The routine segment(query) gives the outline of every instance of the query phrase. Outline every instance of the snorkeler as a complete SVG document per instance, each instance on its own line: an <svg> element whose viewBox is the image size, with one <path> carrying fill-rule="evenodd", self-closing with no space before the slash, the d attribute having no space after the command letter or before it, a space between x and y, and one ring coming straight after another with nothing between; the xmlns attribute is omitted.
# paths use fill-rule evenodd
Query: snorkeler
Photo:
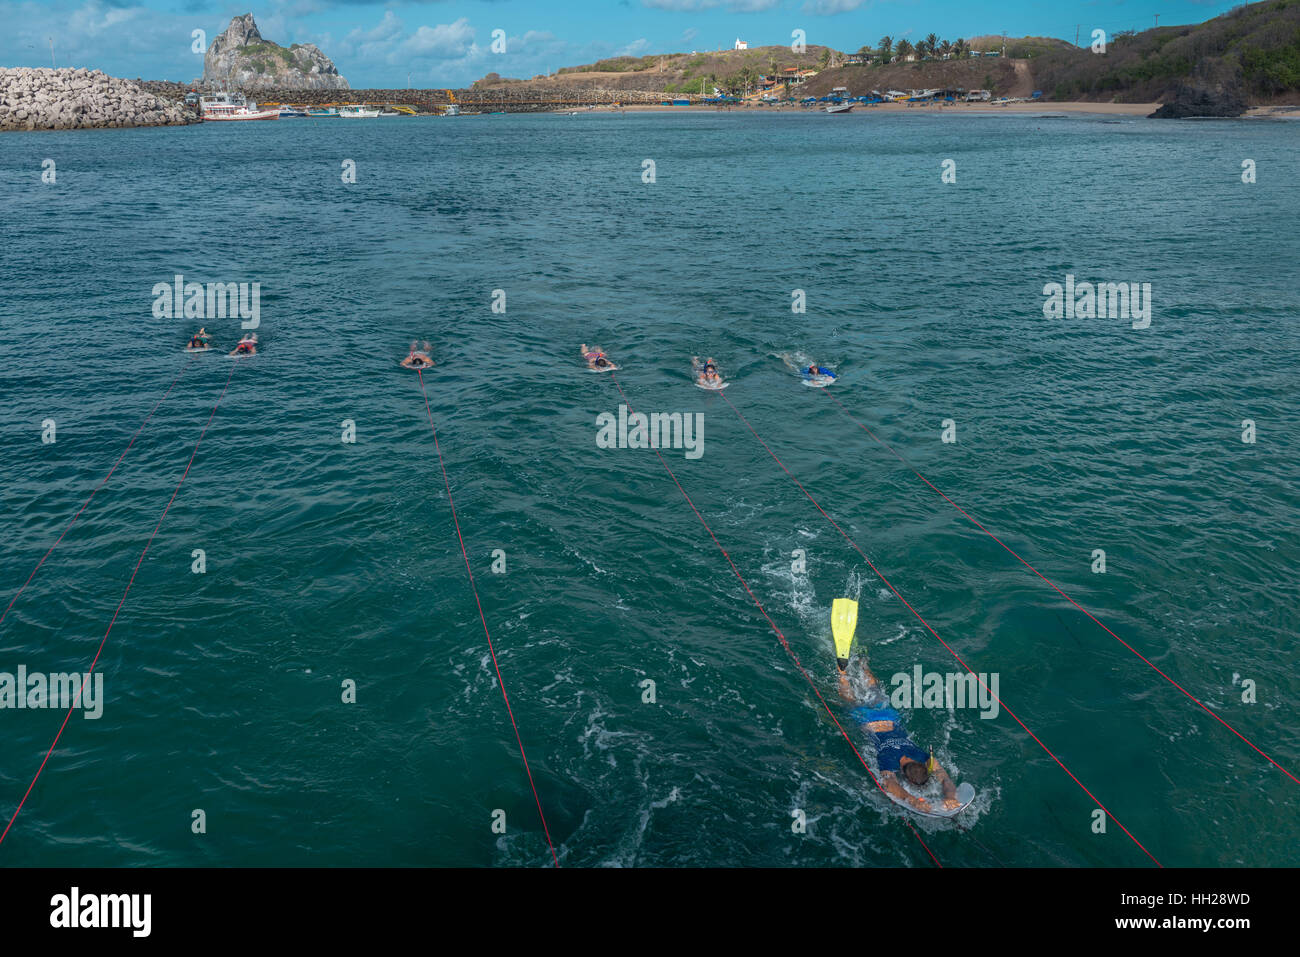
<svg viewBox="0 0 1300 957"><path fill-rule="evenodd" d="M187 347L193 349L205 349L209 348L209 340L210 338L206 332L205 328L200 328L200 330L192 336Z"/></svg>
<svg viewBox="0 0 1300 957"><path fill-rule="evenodd" d="M258 338L255 333L251 333L242 338L230 354L232 356L252 355L256 353Z"/></svg>
<svg viewBox="0 0 1300 957"><path fill-rule="evenodd" d="M830 369L820 365L815 361L810 360L805 364L796 364L796 356L788 353L778 354L786 367L806 379L826 379L833 380L837 378L837 374Z"/></svg>
<svg viewBox="0 0 1300 957"><path fill-rule="evenodd" d="M696 383L704 388L715 387L723 381L718 372L713 358L709 357L702 364L697 356L692 356L692 368L697 374Z"/></svg>
<svg viewBox="0 0 1300 957"><path fill-rule="evenodd" d="M596 370L603 370L611 368L612 364L602 349L594 346L589 348L585 343L580 345L580 351L589 368Z"/></svg>
<svg viewBox="0 0 1300 957"><path fill-rule="evenodd" d="M847 674L839 672L839 693L844 700L855 706L849 714L865 730L877 753L881 784L891 797L923 813L932 813L931 802L906 790L897 779L900 774L914 787L923 787L933 778L940 784L942 792L942 808L953 811L961 806L953 781L931 753L927 754L912 741L898 712L892 708L878 681L867 666L865 658L859 659L867 686L866 700L858 701Z"/></svg>
<svg viewBox="0 0 1300 957"><path fill-rule="evenodd" d="M408 356L399 363L404 367L410 369L421 369L434 366L434 362L429 354L432 346L426 341L421 349L417 348L417 342L412 342Z"/></svg>

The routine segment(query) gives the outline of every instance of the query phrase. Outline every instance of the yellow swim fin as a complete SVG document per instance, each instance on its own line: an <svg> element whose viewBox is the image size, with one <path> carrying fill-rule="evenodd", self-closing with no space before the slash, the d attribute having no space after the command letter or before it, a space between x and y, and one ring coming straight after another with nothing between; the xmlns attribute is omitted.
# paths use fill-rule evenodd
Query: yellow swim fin
<svg viewBox="0 0 1300 957"><path fill-rule="evenodd" d="M835 645L837 665L842 673L846 670L856 629L858 609L858 602L847 598L838 598L833 601L832 612L832 629Z"/></svg>

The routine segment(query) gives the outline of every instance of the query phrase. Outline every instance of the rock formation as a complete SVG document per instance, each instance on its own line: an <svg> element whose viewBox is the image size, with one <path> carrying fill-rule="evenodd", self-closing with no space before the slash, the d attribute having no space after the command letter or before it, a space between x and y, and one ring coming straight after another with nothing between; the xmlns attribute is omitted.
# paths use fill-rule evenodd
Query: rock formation
<svg viewBox="0 0 1300 957"><path fill-rule="evenodd" d="M1168 118L1179 119L1209 117L1239 117L1249 108L1240 93L1233 89L1222 87L1211 89L1201 86L1182 85L1178 88L1171 100L1162 105L1147 118Z"/></svg>
<svg viewBox="0 0 1300 957"><path fill-rule="evenodd" d="M205 55L203 82L207 85L241 91L253 91L269 89L342 90L350 88L346 79L339 75L333 62L314 44L294 44L288 48L263 39L250 13L232 19L226 31L213 40Z"/></svg>
<svg viewBox="0 0 1300 957"><path fill-rule="evenodd" d="M55 130L88 128L181 125L198 121L195 115L144 90L132 82L85 69L0 68L0 130Z"/></svg>

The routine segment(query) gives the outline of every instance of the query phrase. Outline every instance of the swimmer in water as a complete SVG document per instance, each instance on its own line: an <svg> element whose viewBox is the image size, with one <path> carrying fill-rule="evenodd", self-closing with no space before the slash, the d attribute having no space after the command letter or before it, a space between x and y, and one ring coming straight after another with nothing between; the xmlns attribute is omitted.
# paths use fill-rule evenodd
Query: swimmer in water
<svg viewBox="0 0 1300 957"><path fill-rule="evenodd" d="M610 369L614 367L602 349L594 346L589 348L586 344L580 344L580 350L582 355L587 364L590 369L601 370Z"/></svg>
<svg viewBox="0 0 1300 957"><path fill-rule="evenodd" d="M193 349L205 349L209 348L209 340L210 338L206 332L205 328L200 328L200 330L192 336L187 347Z"/></svg>
<svg viewBox="0 0 1300 957"><path fill-rule="evenodd" d="M877 753L881 786L896 798L924 814L935 810L930 801L902 787L899 777L920 789L935 780L939 785L940 795L935 799L944 810L955 810L961 805L956 796L956 788L949 776L935 758L932 751L928 754L914 743L907 731L901 714L890 706L890 700L863 657L860 661L867 694L859 699L846 673L841 672L838 677L840 697L847 703L854 706L850 715L865 731Z"/></svg>
<svg viewBox="0 0 1300 957"><path fill-rule="evenodd" d="M257 334L253 333L244 336L229 355L234 356L255 355L258 342Z"/></svg>
<svg viewBox="0 0 1300 957"><path fill-rule="evenodd" d="M421 369L431 367L435 364L429 354L431 347L428 342L423 342L423 349L419 349L416 342L412 342L408 356L399 363L404 367L410 369Z"/></svg>
<svg viewBox="0 0 1300 957"><path fill-rule="evenodd" d="M826 367L821 366L816 362L810 360L806 365L797 365L790 354L780 354L780 358L790 370L799 374L806 379L829 379L833 380L838 377L833 371Z"/></svg>
<svg viewBox="0 0 1300 957"><path fill-rule="evenodd" d="M692 367L697 375L696 380L697 384L706 387L716 387L722 382L722 378L718 372L714 361L712 357L707 358L702 364L698 357L692 357Z"/></svg>

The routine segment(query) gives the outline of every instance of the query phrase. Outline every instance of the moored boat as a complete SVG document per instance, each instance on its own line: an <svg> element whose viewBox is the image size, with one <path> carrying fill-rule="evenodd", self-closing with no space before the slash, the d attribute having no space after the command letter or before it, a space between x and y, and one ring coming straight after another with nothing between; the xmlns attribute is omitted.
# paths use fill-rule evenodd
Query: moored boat
<svg viewBox="0 0 1300 957"><path fill-rule="evenodd" d="M280 111L273 109L258 109L257 104L246 100L241 93L220 92L199 98L201 116L204 121L235 121L276 120L280 118Z"/></svg>
<svg viewBox="0 0 1300 957"><path fill-rule="evenodd" d="M298 118L307 117L308 113L304 110L287 104L282 104L279 108L279 114L280 118Z"/></svg>
<svg viewBox="0 0 1300 957"><path fill-rule="evenodd" d="M349 104L340 108L338 115L344 118L375 118L380 115L380 111L376 109L372 109L358 104Z"/></svg>
<svg viewBox="0 0 1300 957"><path fill-rule="evenodd" d="M333 107L310 107L307 111L307 117L317 119L338 118L340 114L337 108Z"/></svg>

